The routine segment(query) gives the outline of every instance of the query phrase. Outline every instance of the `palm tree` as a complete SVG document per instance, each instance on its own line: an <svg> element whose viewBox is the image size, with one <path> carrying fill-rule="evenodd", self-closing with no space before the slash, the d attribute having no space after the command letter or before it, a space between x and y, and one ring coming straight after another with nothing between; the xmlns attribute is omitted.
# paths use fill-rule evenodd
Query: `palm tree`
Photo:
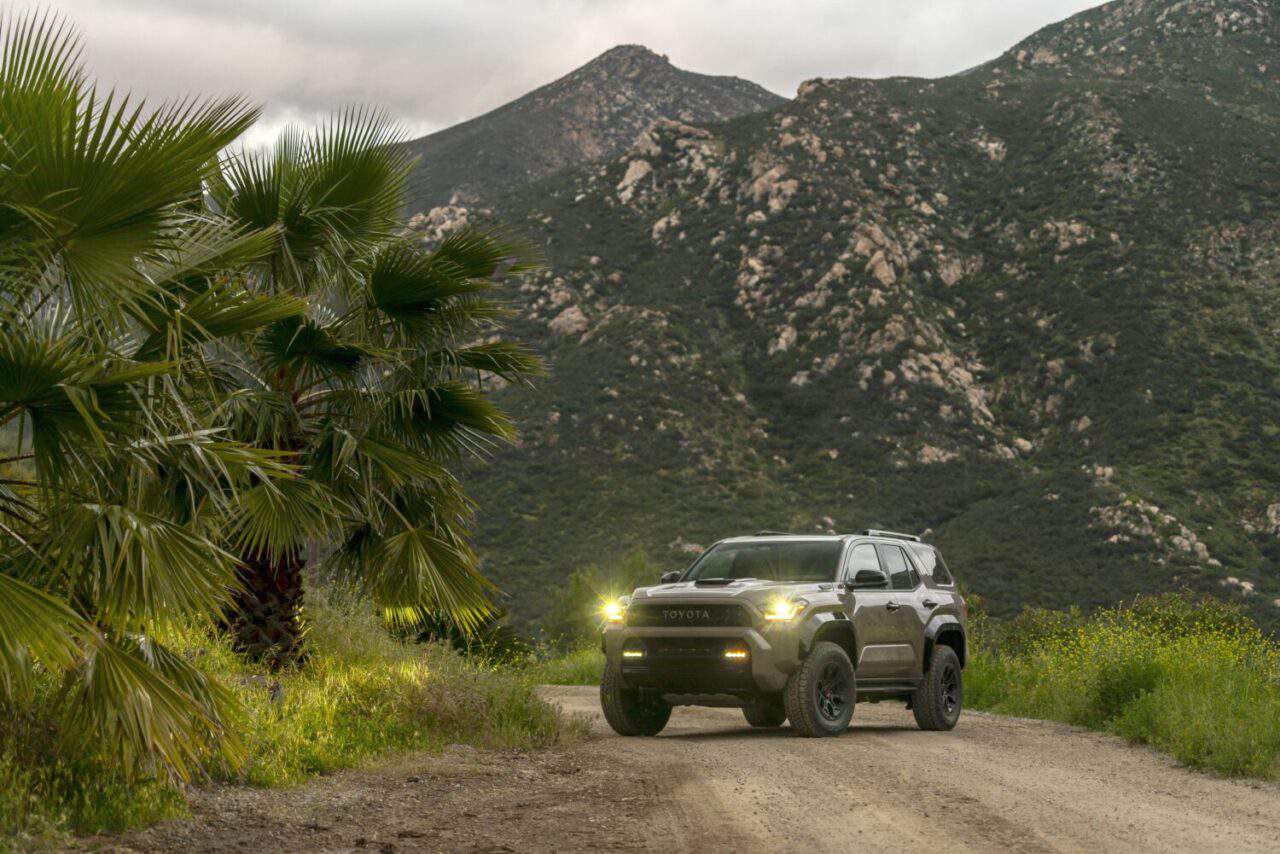
<svg viewBox="0 0 1280 854"><path fill-rule="evenodd" d="M219 414L234 436L259 448L290 454L302 465L305 481L247 495L239 554L241 585L227 619L243 651L278 666L296 662L302 654L301 602L306 543L275 525L281 514L269 511L282 493L305 492L309 507L338 507L341 523L324 532L321 518L301 526L332 545L331 571L359 585L395 622L414 623L429 615L471 629L491 611L491 586L478 571L467 533L473 507L450 466L463 456L483 456L495 442L513 437L512 425L483 392L484 376L519 382L538 371L538 360L495 333L503 310L488 296L503 276L524 269L528 262L512 244L472 230L455 233L429 252L398 232L409 169L396 129L379 113L352 109L306 135L287 130L271 152L243 151L227 160L210 185L214 208L244 230L278 232L273 251L255 265L255 292L306 302L305 314L276 320L251 340L222 348L216 372L223 376L226 399Z"/></svg>
<svg viewBox="0 0 1280 854"><path fill-rule="evenodd" d="M0 699L12 701L26 690L38 666L62 677L61 730L71 741L92 739L135 768L160 762L182 775L206 747L233 748L237 706L227 691L161 642L170 626L210 619L225 607L236 580L235 544L248 541L242 499L282 489L282 507L296 508L293 469L281 455L232 440L208 391L219 380L207 370L208 355L265 326L301 316L301 301L250 291L236 271L270 255L279 236L273 228L248 230L204 210L200 189L216 168L217 155L254 120L257 111L237 99L183 102L155 108L94 89L84 80L75 33L54 15L36 14L0 19L0 443ZM269 523L287 534L292 513Z"/></svg>

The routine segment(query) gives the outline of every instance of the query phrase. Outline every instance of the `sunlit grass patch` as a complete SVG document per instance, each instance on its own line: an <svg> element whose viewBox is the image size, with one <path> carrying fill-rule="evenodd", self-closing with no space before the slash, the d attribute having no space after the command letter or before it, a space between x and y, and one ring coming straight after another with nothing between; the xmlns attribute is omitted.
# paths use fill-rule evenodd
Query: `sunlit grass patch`
<svg viewBox="0 0 1280 854"><path fill-rule="evenodd" d="M542 657L535 658L525 669L528 678L538 684L561 685L596 685L600 682L606 660L597 639L584 640L562 652L547 653Z"/></svg>
<svg viewBox="0 0 1280 854"><path fill-rule="evenodd" d="M234 691L245 709L245 758L239 768L209 756L201 769L202 779L257 786L291 785L389 753L434 750L454 742L485 748L538 748L572 741L584 735L583 727L537 697L534 680L519 670L485 664L437 644L405 644L391 637L365 602L316 594L308 599L310 657L303 669L273 675L250 666L203 628L186 629L167 640ZM102 757L68 754L61 748L56 727L56 685L42 681L15 718L0 724L0 816L5 832L0 845L27 847L74 832L93 832L139 826L185 813L185 800L178 786L165 779L129 780Z"/></svg>
<svg viewBox="0 0 1280 854"><path fill-rule="evenodd" d="M966 671L966 701L973 707L1022 716L1042 718L1114 732L1131 741L1148 744L1190 766L1225 774L1280 779L1280 647L1232 609L1215 601L1168 595L1140 600L1132 606L1104 611L1088 619L1078 616L1040 634L1032 644L1009 634L1009 626L990 626L988 638L978 637L978 649ZM1037 622L1034 611L1023 622Z"/></svg>

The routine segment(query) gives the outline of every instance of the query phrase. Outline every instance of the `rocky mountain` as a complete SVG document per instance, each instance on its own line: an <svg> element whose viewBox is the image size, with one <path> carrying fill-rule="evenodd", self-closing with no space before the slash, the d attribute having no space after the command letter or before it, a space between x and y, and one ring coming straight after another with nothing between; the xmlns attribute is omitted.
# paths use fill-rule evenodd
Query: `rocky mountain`
<svg viewBox="0 0 1280 854"><path fill-rule="evenodd" d="M505 222L544 246L549 268L519 285L512 329L547 355L553 374L536 389L500 392L522 422L523 441L474 475L487 569L509 592L516 616L537 619L556 580L583 563L605 563L636 547L673 569L714 538L761 528L844 532L871 526L931 532L968 588L1004 615L1026 604L1094 606L1149 591L1191 587L1238 599L1269 626L1280 625L1280 128L1280 13L1274 0L1119 0L1049 27L983 67L946 79L811 80L785 105L715 126L671 116L651 122L625 152L506 193L470 218ZM460 215L439 210L417 222L427 240L448 230Z"/></svg>
<svg viewBox="0 0 1280 854"><path fill-rule="evenodd" d="M775 107L786 100L755 84L739 78L698 74L674 67L666 58L638 45L623 45L610 50L566 76L482 116L405 144L421 160L411 182L410 210L417 211L444 204L456 197L466 204L544 176L562 168L613 155L626 148L651 121L662 116L697 123L716 122Z"/></svg>

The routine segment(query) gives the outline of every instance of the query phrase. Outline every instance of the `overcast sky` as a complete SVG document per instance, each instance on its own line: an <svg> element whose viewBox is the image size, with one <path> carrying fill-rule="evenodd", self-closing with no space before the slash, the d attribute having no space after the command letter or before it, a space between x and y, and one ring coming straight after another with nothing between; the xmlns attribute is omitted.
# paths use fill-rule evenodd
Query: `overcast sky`
<svg viewBox="0 0 1280 854"><path fill-rule="evenodd" d="M90 72L107 83L160 98L191 94L245 94L265 106L264 118L249 142L266 142L285 121L308 121L353 101L384 105L417 135L478 115L564 74L616 44L639 43L668 56L675 65L693 71L746 77L790 98L801 81L814 77L914 75L939 76L961 71L993 57L1042 26L1098 4L1097 0L570 0L118 0L42 0L70 17L82 30Z"/></svg>

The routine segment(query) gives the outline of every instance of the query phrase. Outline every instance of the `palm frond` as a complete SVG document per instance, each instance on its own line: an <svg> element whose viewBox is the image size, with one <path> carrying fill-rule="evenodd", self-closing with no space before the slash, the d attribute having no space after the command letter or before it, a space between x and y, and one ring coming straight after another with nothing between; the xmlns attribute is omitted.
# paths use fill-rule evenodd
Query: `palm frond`
<svg viewBox="0 0 1280 854"><path fill-rule="evenodd" d="M183 206L199 200L201 182L215 156L253 121L258 112L240 99L177 102L154 108L113 93L102 94L84 86L78 63L78 41L62 21L49 15L32 14L15 20L4 30L4 55L0 65L0 134L5 141L7 233L27 244L27 259L42 262L29 281L65 291L67 299L84 317L123 319L126 308L146 302L154 288L138 270L138 260L156 257L178 238Z"/></svg>
<svg viewBox="0 0 1280 854"><path fill-rule="evenodd" d="M25 13L15 16L10 12L0 14L0 93L26 91L61 93L70 98L83 84L84 75L80 67L82 48L79 37L67 20L49 11Z"/></svg>
<svg viewBox="0 0 1280 854"><path fill-rule="evenodd" d="M146 635L136 639L138 653L147 665L191 700L200 713L194 720L207 724L207 729L199 734L202 745L217 752L232 767L238 767L244 760L244 743L240 736L245 722L244 708L233 692L216 679L203 672L179 655Z"/></svg>
<svg viewBox="0 0 1280 854"><path fill-rule="evenodd" d="M0 684L6 697L12 697L26 681L33 659L54 670L72 667L78 658L79 650L75 635L87 627L67 603L14 577L0 572Z"/></svg>
<svg viewBox="0 0 1280 854"><path fill-rule="evenodd" d="M231 282L217 282L185 299L175 296L166 301L165 311L153 310L149 312L153 329L133 354L134 359L149 359L161 356L178 357L190 346L224 337L250 334L279 321L302 317L307 303L300 299L283 295L258 295L241 289Z"/></svg>
<svg viewBox="0 0 1280 854"><path fill-rule="evenodd" d="M122 504L80 503L60 514L49 556L50 562L61 567L72 583L76 598L89 604L102 621L125 630L197 618L217 612L225 603L235 582L236 559L197 530L164 517Z"/></svg>
<svg viewBox="0 0 1280 854"><path fill-rule="evenodd" d="M495 277L500 270L507 272L527 269L531 255L525 247L476 230L464 230L451 234L433 251L425 252L410 241L389 242L376 254L367 276L368 301L372 307L402 327L409 336L420 338L424 335L446 337L462 334L468 325L498 318L505 314L504 308L480 296L498 286Z"/></svg>
<svg viewBox="0 0 1280 854"><path fill-rule="evenodd" d="M418 482L436 483L448 477L448 473L440 464L429 457L397 443L391 438L357 434L328 421L322 426L307 454L309 476L328 484L340 484L344 482L358 482L365 491L382 484L398 488Z"/></svg>
<svg viewBox="0 0 1280 854"><path fill-rule="evenodd" d="M298 550L310 539L323 539L339 526L344 504L320 482L304 479L284 479L262 483L240 494L235 514L230 523L227 536L240 554L250 558L264 556L274 562L280 559L282 555Z"/></svg>
<svg viewBox="0 0 1280 854"><path fill-rule="evenodd" d="M347 569L358 569L357 577L390 621L403 625L414 625L429 615L445 617L465 631L476 630L493 611L492 597L497 589L475 569L475 557L465 542L447 530L407 526L382 532Z"/></svg>
<svg viewBox="0 0 1280 854"><path fill-rule="evenodd" d="M433 386L400 388L389 393L383 414L385 431L410 448L438 459L445 459L465 452L482 457L490 449L494 440L510 440L516 437L514 425L495 403L474 387L461 381L447 381Z"/></svg>
<svg viewBox="0 0 1280 854"><path fill-rule="evenodd" d="M46 484L65 472L85 440L102 445L107 435L130 435L137 431L136 415L143 402L136 387L141 381L173 371L173 365L162 362L135 364L103 358L60 314L21 329L14 327L0 329L0 423L20 415L28 418L37 471Z"/></svg>
<svg viewBox="0 0 1280 854"><path fill-rule="evenodd" d="M63 738L71 745L82 748L90 742L115 753L121 764L132 773L153 770L157 759L178 776L187 780L211 734L223 731L223 722L147 660L139 641L117 641L96 633L87 645L84 663L73 676L61 728Z"/></svg>
<svg viewBox="0 0 1280 854"><path fill-rule="evenodd" d="M544 375L545 369L542 360L522 345L508 340L497 340L455 349L447 348L434 349L406 363L406 373L412 376L425 378L438 376L442 373L455 374L460 371L471 370L499 376L509 382L527 382L532 377Z"/></svg>
<svg viewBox="0 0 1280 854"><path fill-rule="evenodd" d="M335 327L320 325L311 320L297 317L289 317L271 324L258 336L256 346L266 370L281 372L299 378L304 385L318 378L349 378L355 376L364 362L375 354L375 350L362 342L344 339Z"/></svg>
<svg viewBox="0 0 1280 854"><path fill-rule="evenodd" d="M398 225L403 206L406 180L414 162L400 144L407 136L382 110L351 107L336 114L302 141L302 157L310 180L307 185L313 207L324 212L336 246L341 250L372 246L388 237Z"/></svg>

